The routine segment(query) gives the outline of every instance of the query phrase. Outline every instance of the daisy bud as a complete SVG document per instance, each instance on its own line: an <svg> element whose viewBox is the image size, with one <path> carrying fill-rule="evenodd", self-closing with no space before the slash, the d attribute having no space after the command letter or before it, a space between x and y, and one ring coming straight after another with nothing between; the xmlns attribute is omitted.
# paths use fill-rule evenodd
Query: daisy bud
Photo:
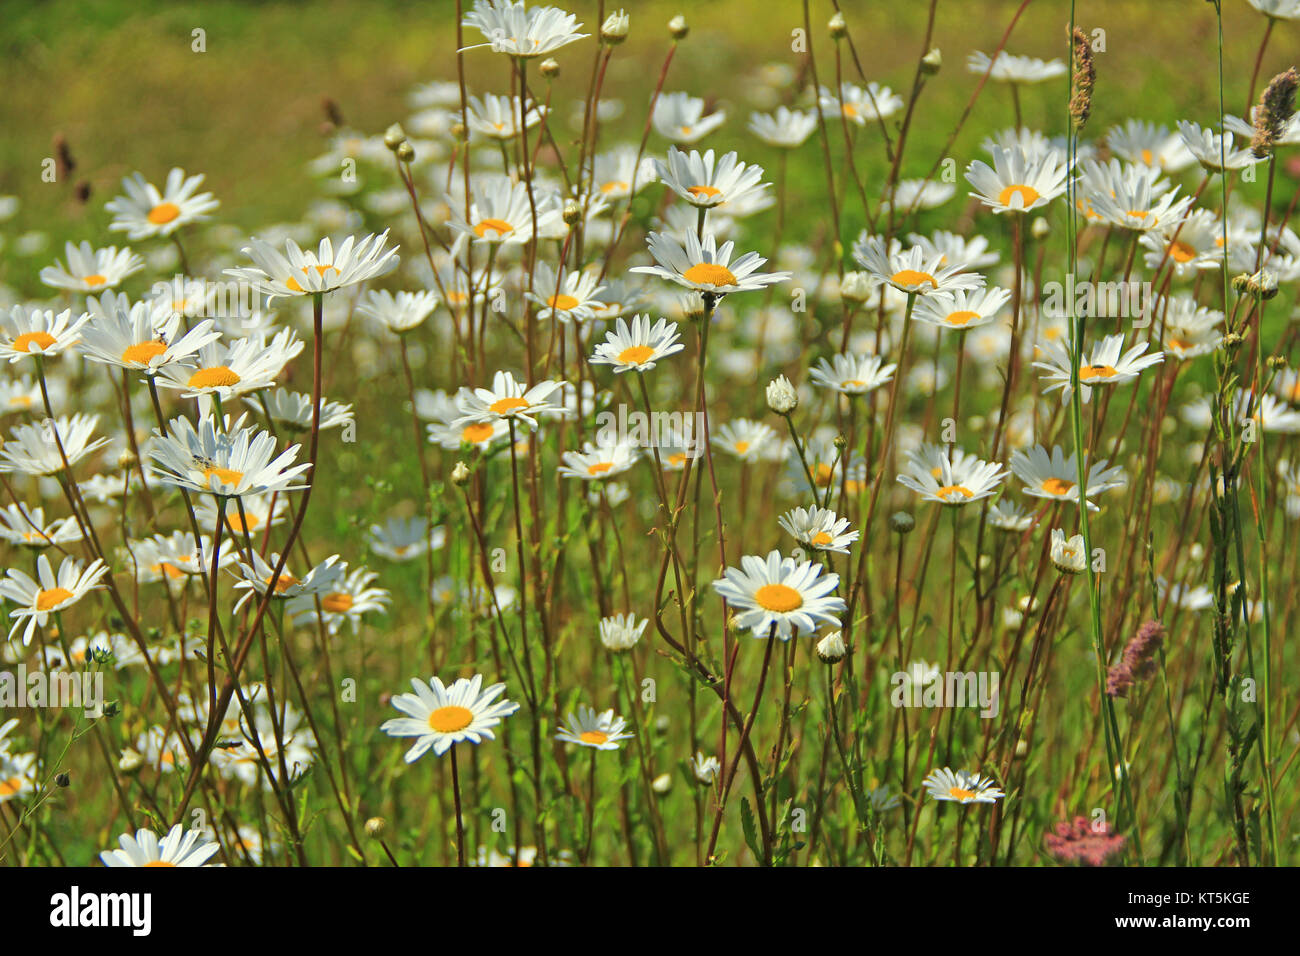
<svg viewBox="0 0 1300 956"><path fill-rule="evenodd" d="M669 31L674 40L681 40L685 38L689 31L689 27L683 15L679 14L671 19L668 25Z"/></svg>
<svg viewBox="0 0 1300 956"><path fill-rule="evenodd" d="M113 718L119 715L121 711L120 704L116 701L110 701L103 706L103 715L108 718ZM100 661L100 663L107 663L107 661Z"/></svg>
<svg viewBox="0 0 1300 956"><path fill-rule="evenodd" d="M798 403L798 398L795 388L784 375L780 375L769 384L766 389L766 399L769 407L773 412L786 417L794 410Z"/></svg>
<svg viewBox="0 0 1300 956"><path fill-rule="evenodd" d="M580 205L574 200L570 200L565 203L563 210L563 221L571 227L576 225L582 220L582 210Z"/></svg>
<svg viewBox="0 0 1300 956"><path fill-rule="evenodd" d="M837 40L842 39L847 33L847 27L845 19L842 12L837 11L828 23L828 27L831 38Z"/></svg>
<svg viewBox="0 0 1300 956"><path fill-rule="evenodd" d="M539 65L539 71L545 79L552 80L560 75L560 65L554 58L548 58Z"/></svg>
<svg viewBox="0 0 1300 956"><path fill-rule="evenodd" d="M452 471L450 479L453 485L457 487L462 487L469 482L470 474L469 469L463 461L458 461Z"/></svg>
<svg viewBox="0 0 1300 956"><path fill-rule="evenodd" d="M657 794L666 794L672 789L672 778L670 774L664 773L653 779L651 786L653 791Z"/></svg>
<svg viewBox="0 0 1300 956"><path fill-rule="evenodd" d="M1050 558L1057 570L1067 574L1078 574L1086 571L1088 556L1082 534L1076 534L1067 539L1062 529L1053 529L1051 533Z"/></svg>
<svg viewBox="0 0 1300 956"><path fill-rule="evenodd" d="M1237 275L1232 278L1231 282L1233 290L1239 294L1243 294L1248 291L1251 278L1249 274L1242 273Z"/></svg>
<svg viewBox="0 0 1300 956"><path fill-rule="evenodd" d="M622 43L628 35L630 19L627 13L620 8L616 13L610 14L605 21L601 29L601 40L609 45L617 45Z"/></svg>
<svg viewBox="0 0 1300 956"><path fill-rule="evenodd" d="M465 124L459 122L452 125L450 129L450 133L454 139L460 141L465 139L467 132Z"/></svg>
<svg viewBox="0 0 1300 956"><path fill-rule="evenodd" d="M55 780L56 785L61 788L65 788L69 787L71 782L69 773L65 772L57 773Z"/></svg>
<svg viewBox="0 0 1300 956"><path fill-rule="evenodd" d="M899 511L892 514L889 519L890 529L896 533L903 535L910 533L915 528L915 519L910 513Z"/></svg>
<svg viewBox="0 0 1300 956"><path fill-rule="evenodd" d="M413 162L415 158L415 151L409 142L404 141L398 145L395 151L398 160L404 163L409 164Z"/></svg>
<svg viewBox="0 0 1300 956"><path fill-rule="evenodd" d="M1287 357L1283 355L1271 355L1267 360L1268 367L1273 370L1279 370L1287 367L1288 363Z"/></svg>
<svg viewBox="0 0 1300 956"><path fill-rule="evenodd" d="M384 135L384 142L387 148L394 151L406 140L406 135L400 123L393 123L386 131Z"/></svg>
<svg viewBox="0 0 1300 956"><path fill-rule="evenodd" d="M837 434L832 443L838 452L843 452L848 445L848 440L841 434Z"/></svg>
<svg viewBox="0 0 1300 956"><path fill-rule="evenodd" d="M939 48L933 48L921 59L921 73L929 75L934 75L938 73L942 66L942 56Z"/></svg>
<svg viewBox="0 0 1300 956"><path fill-rule="evenodd" d="M144 764L143 756L133 750L127 750L122 753L118 765L120 771L125 774L137 774Z"/></svg>
<svg viewBox="0 0 1300 956"><path fill-rule="evenodd" d="M383 836L386 830L387 824L385 819L381 817L372 817L367 820L364 826L366 834L373 839L377 839Z"/></svg>
<svg viewBox="0 0 1300 956"><path fill-rule="evenodd" d="M1031 235L1034 239L1041 240L1047 237L1051 231L1050 223L1043 217L1037 217L1032 221L1031 228Z"/></svg>
<svg viewBox="0 0 1300 956"><path fill-rule="evenodd" d="M691 762L692 771L698 783L705 786L711 785L717 778L721 769L720 761L714 756L706 756L698 751Z"/></svg>
<svg viewBox="0 0 1300 956"><path fill-rule="evenodd" d="M709 312L701 293L694 291L681 297L683 318L687 320L702 320Z"/></svg>
<svg viewBox="0 0 1300 956"><path fill-rule="evenodd" d="M833 664L838 662L846 656L847 648L841 631L836 631L822 638L815 646L815 650L819 659L828 664Z"/></svg>
<svg viewBox="0 0 1300 956"><path fill-rule="evenodd" d="M1028 754L1028 742L1023 738L1019 738L1015 746L1015 756L1018 758L1022 758Z"/></svg>
<svg viewBox="0 0 1300 956"><path fill-rule="evenodd" d="M872 283L868 274L864 272L846 272L840 282L840 295L842 299L854 302L863 303L869 300L872 290Z"/></svg>
<svg viewBox="0 0 1300 956"><path fill-rule="evenodd" d="M1232 332L1225 335L1222 340L1222 345L1226 348L1234 348L1240 346L1244 340L1243 336L1240 333Z"/></svg>
<svg viewBox="0 0 1300 956"><path fill-rule="evenodd" d="M128 449L122 451L117 460L117 467L121 470L127 470L133 467L137 460L136 456Z"/></svg>

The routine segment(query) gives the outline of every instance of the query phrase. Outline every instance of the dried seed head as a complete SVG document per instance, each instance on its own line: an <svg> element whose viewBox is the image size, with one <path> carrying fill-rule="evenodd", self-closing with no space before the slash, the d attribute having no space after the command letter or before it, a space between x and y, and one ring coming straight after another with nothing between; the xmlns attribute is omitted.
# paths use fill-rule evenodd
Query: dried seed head
<svg viewBox="0 0 1300 956"><path fill-rule="evenodd" d="M1262 93L1259 105L1255 112L1255 131L1251 145L1252 155L1263 159L1271 154L1282 134L1283 128L1295 111L1295 99L1300 80L1300 76L1293 67L1274 77Z"/></svg>
<svg viewBox="0 0 1300 956"><path fill-rule="evenodd" d="M1070 101L1069 110L1076 130L1081 130L1090 116L1096 72L1091 45L1087 37L1081 29L1075 28L1073 32L1073 71L1072 84L1073 94Z"/></svg>

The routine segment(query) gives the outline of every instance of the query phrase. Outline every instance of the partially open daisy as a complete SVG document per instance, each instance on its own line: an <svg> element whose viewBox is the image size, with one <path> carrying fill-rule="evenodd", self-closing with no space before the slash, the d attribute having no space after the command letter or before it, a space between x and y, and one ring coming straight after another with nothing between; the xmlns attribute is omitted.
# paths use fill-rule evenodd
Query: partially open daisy
<svg viewBox="0 0 1300 956"><path fill-rule="evenodd" d="M393 293L384 291L369 291L357 307L357 311L374 319L394 333L401 334L421 325L439 304L438 296L431 291Z"/></svg>
<svg viewBox="0 0 1300 956"><path fill-rule="evenodd" d="M1083 534L1075 534L1067 539L1063 530L1056 528L1051 530L1050 541L1050 559L1056 569L1064 573L1073 574L1083 573L1087 568L1088 555Z"/></svg>
<svg viewBox="0 0 1300 956"><path fill-rule="evenodd" d="M9 314L0 339L0 356L8 359L11 363L36 356L55 355L77 344L80 340L79 332L91 316L86 312L74 319L71 308L56 315L52 310L29 309L14 304Z"/></svg>
<svg viewBox="0 0 1300 956"><path fill-rule="evenodd" d="M75 518L71 517L46 521L44 509L40 506L30 507L12 502L0 511L0 539L20 546L38 550L55 545L71 544L83 539L83 533Z"/></svg>
<svg viewBox="0 0 1300 956"><path fill-rule="evenodd" d="M859 126L885 119L897 113L904 105L904 99L889 88L872 81L864 88L849 84L843 84L839 92L824 86L818 90L818 102L823 115L828 118L842 119Z"/></svg>
<svg viewBox="0 0 1300 956"><path fill-rule="evenodd" d="M125 295L118 296L108 293L99 298L90 297L87 303L90 309L89 322L81 329L81 349L90 360L155 376L165 366L180 362L220 337L211 319L203 319L185 332L181 327L182 315L176 312L163 312L149 302L130 303Z"/></svg>
<svg viewBox="0 0 1300 956"><path fill-rule="evenodd" d="M526 383L517 381L509 371L496 371L491 388L461 388L456 399L462 415L451 427L460 428L473 424L491 425L496 422L514 420L535 428L537 424L535 415L560 412L562 408L551 401L551 397L563 386L563 381L544 380L529 388Z"/></svg>
<svg viewBox="0 0 1300 956"><path fill-rule="evenodd" d="M869 274L903 293L925 295L941 291L950 292L978 288L984 286L984 277L977 274L964 272L955 265L944 265L942 255L927 256L921 246L913 246L903 252L895 243L887 244L882 236L868 236L864 233L855 243L852 250L854 258Z"/></svg>
<svg viewBox="0 0 1300 956"><path fill-rule="evenodd" d="M1050 148L1028 154L1019 148L1006 149L997 148L993 152L994 166L975 159L967 167L966 178L975 189L971 194L997 213L1012 212L1026 212L1045 206L1065 192L1070 167L1056 150Z"/></svg>
<svg viewBox="0 0 1300 956"><path fill-rule="evenodd" d="M630 271L655 275L701 293L719 296L735 292L756 290L791 278L791 272L760 273L756 271L768 261L754 252L749 252L732 261L734 243L728 240L719 248L713 234L706 234L702 243L695 233L686 233L681 242L666 233L650 232L646 244L657 265L632 267Z"/></svg>
<svg viewBox="0 0 1300 956"><path fill-rule="evenodd" d="M138 829L134 835L127 833L119 836L119 848L102 851L100 859L106 867L199 867L207 865L207 860L219 850L219 844L208 839L207 831L201 829L185 830L181 824L175 824L160 841L154 832L144 828Z"/></svg>
<svg viewBox="0 0 1300 956"><path fill-rule="evenodd" d="M792 110L784 106L778 106L773 114L752 113L747 129L768 146L780 149L794 149L802 145L817 127L817 117L814 111Z"/></svg>
<svg viewBox="0 0 1300 956"><path fill-rule="evenodd" d="M1000 463L983 461L958 449L953 453L943 452L936 464L924 449L910 453L903 474L896 476L899 482L921 495L923 500L935 501L949 506L960 506L991 496L1008 473Z"/></svg>
<svg viewBox="0 0 1300 956"><path fill-rule="evenodd" d="M1080 360L1079 377L1082 402L1090 401L1092 386L1124 383L1136 380L1142 370L1163 361L1163 352L1146 353L1149 343L1144 341L1137 343L1127 351L1123 351L1124 334L1109 335L1089 353L1085 352ZM1071 391L1072 357L1068 344L1059 339L1040 345L1046 360L1033 362L1036 368L1042 369L1049 384L1044 389L1044 393L1058 388L1062 390L1062 402L1068 402Z"/></svg>
<svg viewBox="0 0 1300 956"><path fill-rule="evenodd" d="M599 620L599 635L602 645L608 650L618 652L629 650L639 641L649 623L649 618L643 619L638 623L635 614L629 613L625 615L615 615Z"/></svg>
<svg viewBox="0 0 1300 956"><path fill-rule="evenodd" d="M547 55L577 40L590 35L576 32L582 25L575 16L555 7L544 6L527 9L523 0L476 0L473 8L464 16L463 24L480 30L488 42L463 48L465 50L489 47L494 51L518 58L531 58Z"/></svg>
<svg viewBox="0 0 1300 956"><path fill-rule="evenodd" d="M435 675L426 683L418 678L411 681L414 692L394 695L391 699L393 706L407 716L387 720L380 729L391 736L418 738L405 755L405 762L412 763L432 748L435 755L441 756L455 744L465 742L477 745L485 739L495 739L493 728L500 724L502 719L516 712L520 704L505 699L495 700L506 690L503 682L484 687L482 674L469 678L461 678L446 687Z"/></svg>
<svg viewBox="0 0 1300 956"><path fill-rule="evenodd" d="M694 149L688 154L670 145L665 162L655 161L658 178L679 196L695 207L712 208L730 202L742 200L746 195L766 189L770 184L760 183L764 170L758 166L741 162L736 151L728 152L715 162L715 154L711 148L702 155Z"/></svg>
<svg viewBox="0 0 1300 956"><path fill-rule="evenodd" d="M694 144L719 127L726 119L726 113L720 110L704 116L705 101L683 92L663 93L656 103L652 121L656 132L673 142L683 144Z"/></svg>
<svg viewBox="0 0 1300 956"><path fill-rule="evenodd" d="M156 236L169 236L184 225L209 219L208 214L220 205L210 192L195 193L205 178L202 174L186 177L183 169L173 168L169 173L163 189L159 190L138 172L121 180L126 195L117 197L106 204L106 210L115 216L109 230L126 232L128 239L133 241Z"/></svg>
<svg viewBox="0 0 1300 956"><path fill-rule="evenodd" d="M823 358L810 371L811 381L816 385L834 390L847 395L857 395L864 394L890 381L897 366L893 364L884 365L880 356L874 355L861 356L842 354L836 354L829 359Z"/></svg>
<svg viewBox="0 0 1300 956"><path fill-rule="evenodd" d="M860 538L860 531L849 529L850 521L846 518L840 518L833 510L815 507L809 508L797 507L778 518L779 525L803 545L817 551L848 553L850 545Z"/></svg>
<svg viewBox="0 0 1300 956"><path fill-rule="evenodd" d="M626 439L612 443L585 443L582 452L571 451L565 452L562 457L563 464L558 469L560 475L590 481L604 480L627 471L635 464L640 455L640 448L633 442Z"/></svg>
<svg viewBox="0 0 1300 956"><path fill-rule="evenodd" d="M651 325L649 315L639 314L634 316L630 326L623 318L619 318L615 329L606 332L606 340L596 346L591 359L591 364L607 364L613 366L616 374L631 370L642 371L653 369L658 361L683 350L684 346L678 339L678 325L663 318Z"/></svg>
<svg viewBox="0 0 1300 956"><path fill-rule="evenodd" d="M831 594L839 586L839 575L825 572L822 564L810 561L798 562L773 550L765 558L752 555L742 556L740 568L727 567L722 578L712 582L712 587L738 614L735 624L738 629L748 629L755 638L767 638L772 635L784 641L798 634L812 635L821 624L839 625L838 617L846 608L845 601Z"/></svg>
<svg viewBox="0 0 1300 956"><path fill-rule="evenodd" d="M300 490L307 485L293 482L311 468L310 461L294 465L300 446L295 444L280 452L275 437L268 432L239 427L219 432L213 417L204 417L196 426L183 416L171 420L166 435L155 428L155 439L149 452L151 472L163 483L222 497L232 497L270 492Z"/></svg>
<svg viewBox="0 0 1300 956"><path fill-rule="evenodd" d="M594 749L607 751L620 749L620 741L631 738L633 734L625 732L626 720L621 717L616 717L612 709L597 713L592 707L580 705L576 715L571 712L566 716L567 727L563 727L556 733L556 739L569 743Z"/></svg>
<svg viewBox="0 0 1300 956"><path fill-rule="evenodd" d="M593 318L596 309L604 304L598 299L604 287L600 284L599 275L593 270L573 270L565 274L559 274L544 262L538 262L534 274L530 299L543 307L535 314L539 320L554 319L563 323L585 321Z"/></svg>
<svg viewBox="0 0 1300 956"><path fill-rule="evenodd" d="M127 248L108 247L96 250L87 242L83 241L79 247L68 241L65 247L66 268L61 261L41 269L40 278L44 284L72 291L99 293L115 287L130 275L144 267L144 259Z"/></svg>
<svg viewBox="0 0 1300 956"><path fill-rule="evenodd" d="M974 74L988 74L990 79L998 82L1025 85L1043 82L1065 75L1067 71L1065 63L1058 59L1047 61L1029 56L1013 55L1001 49L993 59L983 52L975 50L967 58L967 70Z"/></svg>
<svg viewBox="0 0 1300 956"><path fill-rule="evenodd" d="M9 633L10 640L26 620L23 638L24 645L30 644L35 627L45 627L50 615L72 606L84 598L90 591L103 586L98 583L108 570L103 561L97 559L83 569L82 563L70 557L64 558L56 575L46 554L42 553L37 557L37 579L17 569L8 569L6 578L0 581L0 594L18 606L9 613L15 621Z"/></svg>
<svg viewBox="0 0 1300 956"><path fill-rule="evenodd" d="M1053 446L1050 452L1040 444L1029 448L1015 451L1010 462L1013 473L1025 484L1022 490L1027 495L1055 500L1077 502L1079 495L1076 453L1067 456L1059 445ZM1087 468L1085 496L1089 499L1112 489L1123 487L1127 480L1122 466L1107 467L1108 462L1104 459ZM1089 508L1096 510L1096 506L1088 501Z"/></svg>
<svg viewBox="0 0 1300 956"><path fill-rule="evenodd" d="M61 417L36 424L20 425L11 430L12 438L0 446L0 472L20 472L31 475L54 474L63 470L65 454L69 465L75 465L83 458L108 443L108 438L91 439L99 416L77 413L69 417Z"/></svg>
<svg viewBox="0 0 1300 956"><path fill-rule="evenodd" d="M994 803L1005 795L993 779L965 770L954 771L945 767L931 771L923 781L929 795L936 800L964 803Z"/></svg>
<svg viewBox="0 0 1300 956"><path fill-rule="evenodd" d="M1184 146L1207 173L1216 173L1225 170L1238 170L1262 162L1262 158L1255 156L1249 147L1234 148L1234 136L1232 132L1226 132L1221 135L1181 119L1178 123L1179 135Z"/></svg>
<svg viewBox="0 0 1300 956"><path fill-rule="evenodd" d="M912 314L913 318L930 325L954 331L966 331L992 322L1011 298L1011 291L996 287L989 287L972 291L960 290L927 295L918 302Z"/></svg>
<svg viewBox="0 0 1300 956"><path fill-rule="evenodd" d="M291 239L286 239L283 254L266 241L253 238L242 251L253 260L253 266L225 270L225 274L250 283L256 290L270 298L304 296L330 292L384 275L396 268L399 262L397 247L386 248L388 233L387 229L381 234L368 234L359 241L350 235L336 249L330 238L321 239L316 251L302 249Z"/></svg>

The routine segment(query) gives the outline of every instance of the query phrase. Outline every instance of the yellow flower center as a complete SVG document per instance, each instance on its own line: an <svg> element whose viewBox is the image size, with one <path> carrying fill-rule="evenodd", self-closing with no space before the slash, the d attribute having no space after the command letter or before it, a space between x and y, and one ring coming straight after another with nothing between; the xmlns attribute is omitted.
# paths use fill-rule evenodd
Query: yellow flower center
<svg viewBox="0 0 1300 956"><path fill-rule="evenodd" d="M1107 365L1089 365L1080 367L1079 377L1081 381L1088 381L1096 379L1108 379L1114 377L1118 374L1114 367Z"/></svg>
<svg viewBox="0 0 1300 956"><path fill-rule="evenodd" d="M610 739L606 733L599 731L584 731L579 735L579 739L584 743L595 745L603 745Z"/></svg>
<svg viewBox="0 0 1300 956"><path fill-rule="evenodd" d="M592 477L604 474L609 471L613 467L613 463L609 462L602 462L592 464L587 467L587 473Z"/></svg>
<svg viewBox="0 0 1300 956"><path fill-rule="evenodd" d="M210 465L203 468L203 475L205 482L209 482L211 478L215 476L221 483L233 485L236 484L243 478L243 472L230 469L214 465Z"/></svg>
<svg viewBox="0 0 1300 956"><path fill-rule="evenodd" d="M691 193L694 196L711 198L721 194L721 190L709 185L695 185L687 188L687 192Z"/></svg>
<svg viewBox="0 0 1300 956"><path fill-rule="evenodd" d="M324 610L333 613L344 613L350 610L354 604L354 598L350 594L343 592L334 592L324 596L321 600L321 605Z"/></svg>
<svg viewBox="0 0 1300 956"><path fill-rule="evenodd" d="M571 295L562 293L551 297L546 301L552 308L561 311L570 311L579 305L579 299Z"/></svg>
<svg viewBox="0 0 1300 956"><path fill-rule="evenodd" d="M618 356L618 361L622 364L640 364L645 362L651 358L654 354L654 349L646 345L637 345L624 349Z"/></svg>
<svg viewBox="0 0 1300 956"><path fill-rule="evenodd" d="M627 191L630 187L628 182L614 180L601 184L599 188L602 193L608 195L614 193Z"/></svg>
<svg viewBox="0 0 1300 956"><path fill-rule="evenodd" d="M734 275L727 267L714 263L699 263L688 268L683 274L684 278L693 283L705 285L720 286L734 285L737 281Z"/></svg>
<svg viewBox="0 0 1300 956"><path fill-rule="evenodd" d="M298 579L286 571L281 573L280 577L276 582L274 590L278 594L286 591L299 583ZM271 577L267 577L263 583L270 587Z"/></svg>
<svg viewBox="0 0 1300 956"><path fill-rule="evenodd" d="M968 310L959 310L951 313L945 318L949 325L960 327L964 326L973 320L980 318L980 313Z"/></svg>
<svg viewBox="0 0 1300 956"><path fill-rule="evenodd" d="M489 410L498 415L507 415L517 410L528 408L530 404L527 400L521 397L505 397L494 402L489 406Z"/></svg>
<svg viewBox="0 0 1300 956"><path fill-rule="evenodd" d="M11 797L18 793L23 786L24 782L23 778L16 776L5 780L0 780L0 798L4 798Z"/></svg>
<svg viewBox="0 0 1300 956"><path fill-rule="evenodd" d="M832 535L822 530L810 539L810 544L816 547L820 547L828 545L833 541Z"/></svg>
<svg viewBox="0 0 1300 956"><path fill-rule="evenodd" d="M68 589L61 587L54 588L40 591L36 596L35 606L38 611L47 611L68 600L73 597L73 593Z"/></svg>
<svg viewBox="0 0 1300 956"><path fill-rule="evenodd" d="M480 444L490 439L494 433L494 429L491 424L481 423L474 423L465 427L462 432L461 438L462 442L473 444Z"/></svg>
<svg viewBox="0 0 1300 956"><path fill-rule="evenodd" d="M751 446L751 442L742 440L735 443L735 450L737 453L742 455L746 453Z"/></svg>
<svg viewBox="0 0 1300 956"><path fill-rule="evenodd" d="M188 381L189 387L199 389L206 388L229 387L236 385L241 381L241 377L227 366L221 365L215 367L200 369L193 374Z"/></svg>
<svg viewBox="0 0 1300 956"><path fill-rule="evenodd" d="M476 224L473 228L476 235L480 238L487 238L487 233L491 232L495 234L496 238L501 238L514 231L514 227L504 220L493 218L485 218Z"/></svg>
<svg viewBox="0 0 1300 956"><path fill-rule="evenodd" d="M177 865L171 862L160 860L152 861L143 864L144 867L174 867Z"/></svg>
<svg viewBox="0 0 1300 956"><path fill-rule="evenodd" d="M1017 208L1012 205L1013 196L1019 195L1021 200L1021 208L1027 208L1042 197L1034 187L1022 184L1013 184L1003 189L1000 193L998 199L1000 205L1010 208Z"/></svg>
<svg viewBox="0 0 1300 956"><path fill-rule="evenodd" d="M1168 347L1176 351L1185 351L1191 349L1195 344L1181 337L1174 336L1165 341Z"/></svg>
<svg viewBox="0 0 1300 956"><path fill-rule="evenodd" d="M124 350L121 356L122 362L129 363L148 364L151 360L165 353L167 349L166 343L152 340L133 345Z"/></svg>
<svg viewBox="0 0 1300 956"><path fill-rule="evenodd" d="M1169 248L1169 255L1178 263L1186 263L1197 256L1196 248L1187 243L1180 240L1172 242Z"/></svg>
<svg viewBox="0 0 1300 956"><path fill-rule="evenodd" d="M170 202L162 202L151 209L147 216L148 221L153 224L161 226L174 221L181 213L179 206Z"/></svg>
<svg viewBox="0 0 1300 956"><path fill-rule="evenodd" d="M976 796L974 792L960 787L955 786L949 789L949 794L953 799L965 801L973 799Z"/></svg>
<svg viewBox="0 0 1300 956"><path fill-rule="evenodd" d="M819 463L816 468L814 480L819 487L825 487L830 483L832 476L832 466L824 463Z"/></svg>
<svg viewBox="0 0 1300 956"><path fill-rule="evenodd" d="M938 489L935 493L938 497L947 498L954 494L958 494L968 499L973 497L973 492L961 485L950 485Z"/></svg>
<svg viewBox="0 0 1300 956"><path fill-rule="evenodd" d="M757 589L754 595L755 601L766 610L778 613L786 613L799 609L803 604L802 595L795 589L781 583L771 583Z"/></svg>
<svg viewBox="0 0 1300 956"><path fill-rule="evenodd" d="M25 352L31 352L33 344L43 351L56 343L55 337L46 331L34 331L21 334L15 338L11 346L14 351Z"/></svg>
<svg viewBox="0 0 1300 956"><path fill-rule="evenodd" d="M447 705L434 710L429 714L428 721L430 728L436 732L445 734L458 732L469 726L473 720L473 712L467 708L456 705Z"/></svg>
<svg viewBox="0 0 1300 956"><path fill-rule="evenodd" d="M232 532L250 532L256 528L261 522L260 516L246 512L243 518L238 514L228 516L227 523Z"/></svg>
<svg viewBox="0 0 1300 956"><path fill-rule="evenodd" d="M1042 491L1052 495L1062 496L1066 495L1074 489L1075 483L1067 480L1055 477L1051 477L1043 481L1040 487Z"/></svg>
<svg viewBox="0 0 1300 956"><path fill-rule="evenodd" d="M1141 159L1144 164L1150 166L1154 164L1154 159L1152 151L1148 148L1141 149Z"/></svg>
<svg viewBox="0 0 1300 956"><path fill-rule="evenodd" d="M290 276L285 279L285 284L291 291L298 292L303 292L304 290L294 277Z"/></svg>
<svg viewBox="0 0 1300 956"><path fill-rule="evenodd" d="M184 572L171 563L165 562L161 562L150 569L169 578L176 579L184 576Z"/></svg>
<svg viewBox="0 0 1300 956"><path fill-rule="evenodd" d="M928 282L932 287L937 288L937 282L931 274L923 271L904 269L894 274L891 279L894 284L907 287L916 287Z"/></svg>
<svg viewBox="0 0 1300 956"><path fill-rule="evenodd" d="M83 277L82 281L88 286L93 287L97 287L106 284L107 280L105 276L98 274L94 274Z"/></svg>
<svg viewBox="0 0 1300 956"><path fill-rule="evenodd" d="M852 119L858 117L858 111L855 106L850 103L844 103L842 106L842 114L846 117Z"/></svg>
<svg viewBox="0 0 1300 956"><path fill-rule="evenodd" d="M682 452L671 454L666 460L666 464L673 467L683 467L686 461L686 455Z"/></svg>

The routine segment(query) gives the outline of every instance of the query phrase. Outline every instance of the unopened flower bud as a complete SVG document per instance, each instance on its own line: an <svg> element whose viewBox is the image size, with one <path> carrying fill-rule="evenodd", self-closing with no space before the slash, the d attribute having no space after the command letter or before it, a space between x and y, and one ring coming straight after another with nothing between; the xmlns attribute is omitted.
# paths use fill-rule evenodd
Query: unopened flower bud
<svg viewBox="0 0 1300 956"><path fill-rule="evenodd" d="M545 79L552 80L560 75L560 64L553 58L548 58L542 61L539 67L539 71Z"/></svg>
<svg viewBox="0 0 1300 956"><path fill-rule="evenodd" d="M398 160L408 165L414 161L416 154L414 149L409 142L404 141L398 145L395 151Z"/></svg>
<svg viewBox="0 0 1300 956"><path fill-rule="evenodd" d="M65 771L57 774L55 780L56 785L61 788L66 788L70 786L71 782L69 773Z"/></svg>
<svg viewBox="0 0 1300 956"><path fill-rule="evenodd" d="M842 12L837 11L828 23L828 27L831 38L837 40L841 39L847 35L847 27L845 19Z"/></svg>
<svg viewBox="0 0 1300 956"><path fill-rule="evenodd" d="M921 60L921 73L929 75L933 75L938 73L942 66L942 56L940 51L937 47L930 50Z"/></svg>
<svg viewBox="0 0 1300 956"><path fill-rule="evenodd" d="M1267 360L1268 368L1276 370L1286 368L1288 364L1288 360L1286 356L1278 354L1269 356Z"/></svg>
<svg viewBox="0 0 1300 956"><path fill-rule="evenodd" d="M1031 224L1031 235L1034 239L1041 240L1047 237L1051 231L1050 225L1046 218L1041 216L1035 218Z"/></svg>
<svg viewBox="0 0 1300 956"><path fill-rule="evenodd" d="M466 464L462 461L458 461L453 468L450 479L453 485L457 487L462 487L467 484L470 478L470 471Z"/></svg>
<svg viewBox="0 0 1300 956"><path fill-rule="evenodd" d="M582 219L582 208L575 200L568 200L565 204L563 210L563 221L571 227L577 225Z"/></svg>
<svg viewBox="0 0 1300 956"><path fill-rule="evenodd" d="M846 272L840 282L840 295L842 299L853 302L864 303L870 299L873 286L870 276L864 272Z"/></svg>
<svg viewBox="0 0 1300 956"><path fill-rule="evenodd" d="M819 659L825 663L832 664L839 662L846 656L847 648L841 631L837 631L824 636L815 646L815 650Z"/></svg>
<svg viewBox="0 0 1300 956"><path fill-rule="evenodd" d="M133 750L125 750L120 757L118 765L120 771L125 774L134 774L139 772L144 763L144 759L142 755Z"/></svg>
<svg viewBox="0 0 1300 956"><path fill-rule="evenodd" d="M384 138L385 146L391 150L395 151L406 139L406 135L400 123L394 123L385 131Z"/></svg>
<svg viewBox="0 0 1300 956"><path fill-rule="evenodd" d="M909 534L915 528L915 519L910 513L899 511L894 513L890 517L889 522L891 530L901 535Z"/></svg>
<svg viewBox="0 0 1300 956"><path fill-rule="evenodd" d="M383 836L387 827L387 823L385 819L381 817L372 817L365 822L364 827L366 834L373 839L377 839Z"/></svg>
<svg viewBox="0 0 1300 956"><path fill-rule="evenodd" d="M456 122L450 128L450 133L453 138L457 140L465 140L467 133L467 128L465 124L460 122Z"/></svg>
<svg viewBox="0 0 1300 956"><path fill-rule="evenodd" d="M681 40L685 38L689 32L689 27L683 15L680 14L675 16L669 21L668 28L670 33L674 40Z"/></svg>
<svg viewBox="0 0 1300 956"><path fill-rule="evenodd" d="M653 779L651 786L653 791L657 794L666 794L672 789L672 778L670 774L664 773Z"/></svg>
<svg viewBox="0 0 1300 956"><path fill-rule="evenodd" d="M603 42L610 45L621 44L626 38L629 32L630 18L624 10L620 9L618 11L609 15L602 26L600 35Z"/></svg>
<svg viewBox="0 0 1300 956"><path fill-rule="evenodd" d="M798 403L798 397L795 388L784 375L780 375L769 384L766 389L766 398L769 408L775 413L785 416L795 409Z"/></svg>

